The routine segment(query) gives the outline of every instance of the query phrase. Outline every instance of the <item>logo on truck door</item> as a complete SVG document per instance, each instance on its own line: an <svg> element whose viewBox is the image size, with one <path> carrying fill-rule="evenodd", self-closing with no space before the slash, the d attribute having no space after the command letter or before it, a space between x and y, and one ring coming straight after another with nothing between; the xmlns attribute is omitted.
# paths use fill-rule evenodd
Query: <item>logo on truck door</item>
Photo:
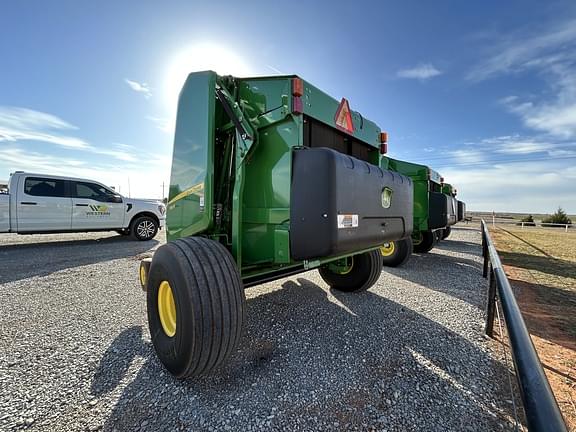
<svg viewBox="0 0 576 432"><path fill-rule="evenodd" d="M87 211L86 214L88 216L110 216L109 207L105 205L89 205L90 211Z"/></svg>

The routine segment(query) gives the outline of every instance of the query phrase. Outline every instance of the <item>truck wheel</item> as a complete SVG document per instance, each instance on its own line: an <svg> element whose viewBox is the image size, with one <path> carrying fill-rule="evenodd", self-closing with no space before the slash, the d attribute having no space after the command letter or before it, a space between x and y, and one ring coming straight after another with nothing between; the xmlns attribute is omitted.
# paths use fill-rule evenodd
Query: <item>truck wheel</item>
<svg viewBox="0 0 576 432"><path fill-rule="evenodd" d="M149 216L141 216L132 221L131 225L130 232L133 238L140 241L149 240L155 237L158 231L158 222L153 218Z"/></svg>
<svg viewBox="0 0 576 432"><path fill-rule="evenodd" d="M447 226L449 227L444 228L442 236L442 239L444 239L448 238L451 233L451 227Z"/></svg>
<svg viewBox="0 0 576 432"><path fill-rule="evenodd" d="M241 278L233 258L223 245L215 241L199 237L177 239L158 248L153 257L147 281L147 302L148 320L152 343L159 359L169 372L178 378L197 376L208 372L223 362L236 348L242 333L244 319L245 299Z"/></svg>
<svg viewBox="0 0 576 432"><path fill-rule="evenodd" d="M381 247L380 250L382 257L383 261L383 265L389 267L396 267L401 266L405 264L409 258L412 252L413 247L411 238L407 238L392 242L390 242Z"/></svg>
<svg viewBox="0 0 576 432"><path fill-rule="evenodd" d="M350 264L346 267L337 267L332 264L327 264L319 269L320 276L331 288L342 291L351 292L355 292L364 291L371 287L379 278L382 268L382 256L379 249L356 255L350 258Z"/></svg>
<svg viewBox="0 0 576 432"><path fill-rule="evenodd" d="M436 245L437 241L436 242L437 237L436 233L431 231L421 231L419 239L414 241L413 245L414 252L419 253L427 253Z"/></svg>

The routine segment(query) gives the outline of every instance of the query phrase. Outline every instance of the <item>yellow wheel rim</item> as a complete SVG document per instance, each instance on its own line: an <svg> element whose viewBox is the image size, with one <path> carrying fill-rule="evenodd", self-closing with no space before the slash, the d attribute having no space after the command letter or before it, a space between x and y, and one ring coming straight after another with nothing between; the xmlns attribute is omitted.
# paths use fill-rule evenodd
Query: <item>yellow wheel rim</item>
<svg viewBox="0 0 576 432"><path fill-rule="evenodd" d="M385 257L390 256L394 253L395 249L395 244L394 242L390 242L380 247L381 254Z"/></svg>
<svg viewBox="0 0 576 432"><path fill-rule="evenodd" d="M143 287L147 284L146 283L147 276L145 267L142 265L141 264L139 274L140 278L140 282Z"/></svg>
<svg viewBox="0 0 576 432"><path fill-rule="evenodd" d="M169 283L166 281L161 281L158 292L158 309L160 321L165 334L169 337L173 337L176 332L176 309L172 290Z"/></svg>

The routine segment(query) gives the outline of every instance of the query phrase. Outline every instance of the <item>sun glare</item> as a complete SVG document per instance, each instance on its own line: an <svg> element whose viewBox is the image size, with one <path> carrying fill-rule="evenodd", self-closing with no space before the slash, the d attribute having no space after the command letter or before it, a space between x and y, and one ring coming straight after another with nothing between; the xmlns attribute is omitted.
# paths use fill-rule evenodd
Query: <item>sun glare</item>
<svg viewBox="0 0 576 432"><path fill-rule="evenodd" d="M195 71L212 70L221 75L250 76L254 74L247 62L231 50L221 45L210 43L194 44L186 48L177 54L170 63L167 69L165 80L164 91L169 110L175 113L179 93L188 74Z"/></svg>

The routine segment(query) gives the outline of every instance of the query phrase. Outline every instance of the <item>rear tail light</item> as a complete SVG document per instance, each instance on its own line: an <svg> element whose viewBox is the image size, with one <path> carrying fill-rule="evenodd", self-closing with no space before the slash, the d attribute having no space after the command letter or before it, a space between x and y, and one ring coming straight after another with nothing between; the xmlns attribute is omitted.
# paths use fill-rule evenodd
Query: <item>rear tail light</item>
<svg viewBox="0 0 576 432"><path fill-rule="evenodd" d="M296 97L300 97L303 96L303 80L299 78L295 77L296 78L292 78L292 95Z"/></svg>
<svg viewBox="0 0 576 432"><path fill-rule="evenodd" d="M388 142L388 136L387 132L380 132L379 136L380 146L380 154L386 154L388 149L387 140Z"/></svg>
<svg viewBox="0 0 576 432"><path fill-rule="evenodd" d="M299 78L295 77L296 78L292 78L292 113L298 115L303 113L303 104L301 98L303 94L303 80Z"/></svg>
<svg viewBox="0 0 576 432"><path fill-rule="evenodd" d="M295 95L292 99L292 113L297 114L302 114L303 112L303 106L301 97L297 97Z"/></svg>

